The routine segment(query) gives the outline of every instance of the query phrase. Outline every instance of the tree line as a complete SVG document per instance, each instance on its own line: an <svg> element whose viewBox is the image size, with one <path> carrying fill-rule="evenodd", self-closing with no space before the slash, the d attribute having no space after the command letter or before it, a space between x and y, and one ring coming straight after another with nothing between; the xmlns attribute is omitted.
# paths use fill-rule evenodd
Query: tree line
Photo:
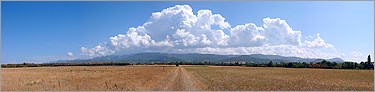
<svg viewBox="0 0 375 92"><path fill-rule="evenodd" d="M318 62L285 62L275 63L271 61L267 63L262 63L260 64L256 63L252 63L234 62L223 62L217 63L208 61L198 62L177 62L159 63L154 63L156 64L179 65L207 65L226 66L239 66L258 67L277 67L296 68L314 68L333 69L374 69L374 65L372 61L371 63L371 59L370 55L369 55L366 62L359 62L361 63L353 62L341 62L339 63L335 62L331 62L323 59L322 61Z"/></svg>
<svg viewBox="0 0 375 92"><path fill-rule="evenodd" d="M313 62L308 63L304 62L286 62L276 63L274 64L271 60L269 63L259 64L248 64L244 66L261 67L279 67L296 68L316 68L333 69L374 69L374 67L373 63L363 62L358 63L356 62L345 62L341 63L331 62L324 60L323 60L320 62L313 63Z"/></svg>
<svg viewBox="0 0 375 92"><path fill-rule="evenodd" d="M256 64L252 63L243 65L238 63L230 64L231 65L237 66L239 65L243 66L258 67L279 67L296 68L316 68L333 69L374 69L374 62L371 62L371 59L370 54L367 59L367 62L359 62L361 63L353 62L341 62L343 63L330 62L326 60L321 60L323 61L314 63L312 62L308 63L306 62L288 62L274 63L271 61L267 63L260 64Z"/></svg>
<svg viewBox="0 0 375 92"><path fill-rule="evenodd" d="M173 62L174 61L167 62L163 62L143 63L136 63L116 62L99 62L79 63L56 63L36 64L32 63L14 64L3 64L2 63L1 68L5 68L26 67L31 67L58 66L115 66L136 65L153 65L157 64L164 65L177 65L175 66L184 65L205 65L226 66L238 66L259 67L277 67L298 68L314 68L335 69L374 69L374 65L371 61L371 59L370 54L367 59L367 62L359 62L361 63L353 62L344 62L340 63L327 61L328 60L323 60L319 62L315 62L315 63L311 62L307 63L308 62L285 62L275 63L271 61L267 63L263 63L259 64L255 63L235 62L220 62L218 63L209 61L195 62L177 62L179 61Z"/></svg>

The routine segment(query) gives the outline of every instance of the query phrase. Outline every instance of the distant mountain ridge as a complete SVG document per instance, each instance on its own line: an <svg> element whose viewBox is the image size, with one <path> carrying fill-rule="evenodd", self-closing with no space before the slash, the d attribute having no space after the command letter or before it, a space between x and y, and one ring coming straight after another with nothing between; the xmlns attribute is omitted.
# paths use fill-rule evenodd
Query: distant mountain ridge
<svg viewBox="0 0 375 92"><path fill-rule="evenodd" d="M323 60L323 59L310 58L292 57L288 57L276 55L250 54L252 55L225 55L207 54L189 53L185 54L165 53L137 53L139 54L121 55L111 55L99 57L97 57L90 59L85 59L65 60L61 60L50 62L53 63L63 62L68 63L77 63L98 62L116 62L137 63L158 63L179 62L210 62L214 63L229 62L236 62L257 63L267 63L270 61L277 63L282 62L319 62ZM343 62L345 61L340 58L334 58L330 59L324 59L328 61L339 62Z"/></svg>

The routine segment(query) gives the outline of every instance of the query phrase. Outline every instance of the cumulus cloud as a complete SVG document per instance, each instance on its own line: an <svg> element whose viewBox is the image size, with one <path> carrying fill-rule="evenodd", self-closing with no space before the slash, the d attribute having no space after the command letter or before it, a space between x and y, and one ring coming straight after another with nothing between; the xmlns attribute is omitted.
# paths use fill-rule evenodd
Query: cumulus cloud
<svg viewBox="0 0 375 92"><path fill-rule="evenodd" d="M305 40L304 42L305 46L309 47L310 48L331 48L335 47L331 44L325 43L325 41L321 38L319 33L316 33L318 34L311 36L311 35L308 37L312 38L316 38L312 41L309 41Z"/></svg>
<svg viewBox="0 0 375 92"><path fill-rule="evenodd" d="M355 61L359 62L368 60L367 59L367 56L361 53L362 52L355 51L353 51L348 55L350 56L345 56L350 58L347 58L347 60Z"/></svg>
<svg viewBox="0 0 375 92"><path fill-rule="evenodd" d="M71 57L75 55L71 52L67 52L67 54L70 58Z"/></svg>
<svg viewBox="0 0 375 92"><path fill-rule="evenodd" d="M261 27L257 27L256 25L252 23L250 23L243 25L239 25L231 29L230 30L230 42L229 40L230 45L234 47L239 46L252 46L250 47L257 46L261 46L265 44L268 39L264 34L266 30L265 29Z"/></svg>
<svg viewBox="0 0 375 92"><path fill-rule="evenodd" d="M281 20L280 18L273 19L269 18L264 18L266 19L263 19L264 24L263 26L267 31L266 32L266 36L270 38L269 40L270 42L268 43L275 45L281 44L288 45L296 45L300 46L301 44L301 31L295 31L289 26L285 20Z"/></svg>
<svg viewBox="0 0 375 92"><path fill-rule="evenodd" d="M81 55L86 56L92 57L103 56L113 54L115 51L112 50L107 47L101 45L97 45L96 47L89 49L90 48L81 47L80 51L81 53Z"/></svg>
<svg viewBox="0 0 375 92"><path fill-rule="evenodd" d="M188 5L176 5L165 9L159 12L152 13L149 19L142 25L129 28L126 33L120 34L109 38L109 42L100 44L95 47L91 48L82 47L80 50L81 56L90 57L103 56L113 54L121 54L141 52L162 52L185 53L199 53L222 54L268 54L288 56L295 56L313 58L327 58L340 57L343 55L337 52L333 45L325 42L321 37L319 33L311 37L316 38L312 41L304 41L302 45L302 32L293 29L288 25L286 21L279 18L263 18L263 25L258 26L253 23L248 23L241 25L237 25L233 27L228 23L222 15L218 14L214 14L209 10L199 10L196 15L193 13L192 8ZM224 33L224 30L229 30L228 34ZM332 52L326 52L328 48ZM219 28L213 28L213 26L218 26Z"/></svg>

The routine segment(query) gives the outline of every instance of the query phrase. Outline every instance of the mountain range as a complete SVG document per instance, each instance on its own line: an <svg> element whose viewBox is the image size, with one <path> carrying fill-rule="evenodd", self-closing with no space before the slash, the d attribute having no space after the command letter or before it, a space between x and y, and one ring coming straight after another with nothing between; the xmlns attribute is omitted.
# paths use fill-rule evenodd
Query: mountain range
<svg viewBox="0 0 375 92"><path fill-rule="evenodd" d="M189 53L185 54L165 53L137 53L139 54L121 55L112 55L97 57L90 59L83 59L67 60L63 60L53 61L50 63L56 63L60 62L69 63L77 63L98 62L116 62L137 63L158 63L179 62L210 62L214 63L229 62L236 62L257 63L267 63L270 61L277 63L282 62L319 62L323 60L325 60L323 59L317 58L310 58L292 57L288 57L276 55L250 54L252 55L225 55L207 54ZM331 59L325 59L327 61L340 63L345 61L340 58L333 58Z"/></svg>

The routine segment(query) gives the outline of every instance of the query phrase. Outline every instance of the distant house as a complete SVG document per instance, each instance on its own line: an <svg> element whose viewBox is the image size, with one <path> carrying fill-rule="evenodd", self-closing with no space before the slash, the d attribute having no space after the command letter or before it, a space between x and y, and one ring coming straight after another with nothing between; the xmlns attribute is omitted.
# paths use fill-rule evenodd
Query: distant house
<svg viewBox="0 0 375 92"><path fill-rule="evenodd" d="M319 64L312 64L311 67L321 67L321 65Z"/></svg>
<svg viewBox="0 0 375 92"><path fill-rule="evenodd" d="M230 61L228 62L222 62L225 64L237 64L235 63L242 64L246 64L246 62L244 61Z"/></svg>

